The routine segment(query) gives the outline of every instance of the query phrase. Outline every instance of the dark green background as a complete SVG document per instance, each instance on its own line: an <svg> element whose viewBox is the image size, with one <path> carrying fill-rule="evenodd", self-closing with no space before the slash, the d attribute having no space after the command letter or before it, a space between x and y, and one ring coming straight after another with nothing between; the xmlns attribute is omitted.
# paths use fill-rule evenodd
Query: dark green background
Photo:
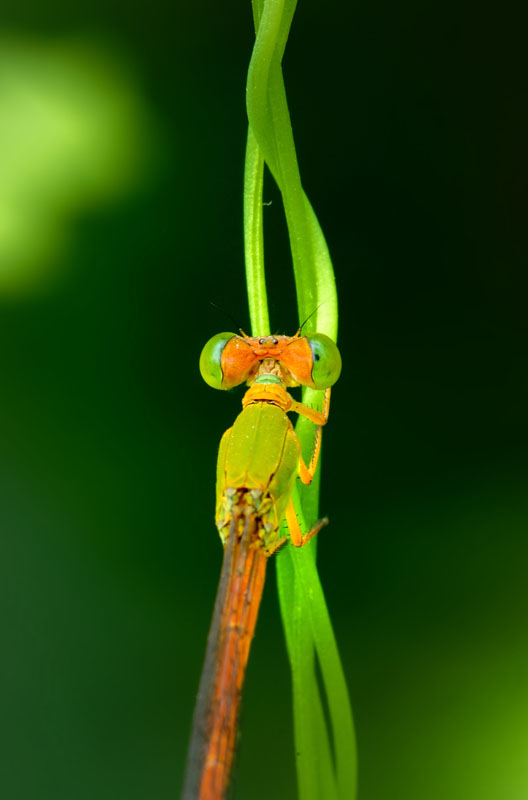
<svg viewBox="0 0 528 800"><path fill-rule="evenodd" d="M528 796L527 496L526 429L526 236L527 134L523 25L507 7L473 2L445 4L301 1L286 54L285 75L303 180L325 230L335 266L341 308L340 343L344 365L325 438L322 508L332 521L319 540L320 569L352 697L359 742L360 800L520 800ZM253 36L249 2L43 4L22 0L3 4L6 28L33 40L80 36L117 54L155 122L156 133L144 143L153 173L114 202L79 213L70 222L71 245L61 256L62 279L20 296L0 298L0 795L7 800L159 800L178 797L193 704L222 554L212 517L216 450L220 436L239 410L240 393L218 394L202 383L196 365L206 338L231 326L212 300L248 327L242 260L241 186L245 138L244 83ZM235 794L236 798L295 798L289 674L271 566L248 675ZM281 334L296 328L293 283L279 197L269 181L266 188L267 257L272 324Z"/></svg>

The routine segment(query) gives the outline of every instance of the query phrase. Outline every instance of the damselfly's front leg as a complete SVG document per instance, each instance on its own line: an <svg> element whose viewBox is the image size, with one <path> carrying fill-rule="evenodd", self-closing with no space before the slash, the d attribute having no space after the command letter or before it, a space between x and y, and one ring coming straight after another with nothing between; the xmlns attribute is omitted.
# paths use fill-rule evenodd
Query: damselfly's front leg
<svg viewBox="0 0 528 800"><path fill-rule="evenodd" d="M308 418L317 425L316 436L310 461L307 467L301 455L299 466L299 477L306 486L310 484L315 473L320 453L322 432L322 427L328 420L330 401L330 387L325 392L323 406L323 410L320 412L300 403L294 402L291 409ZM308 543L329 521L326 517L318 520L307 533L303 534L299 523L292 498L290 497L286 511L286 519L292 544L297 547L301 547ZM282 544L282 539L278 545Z"/></svg>
<svg viewBox="0 0 528 800"><path fill-rule="evenodd" d="M316 470L321 446L322 426L326 424L329 413L331 388L327 388L325 392L322 411L320 412L294 400L290 409L314 422L317 426L313 451L308 465L306 465L301 455L299 469L299 476L302 482L306 485L310 485Z"/></svg>

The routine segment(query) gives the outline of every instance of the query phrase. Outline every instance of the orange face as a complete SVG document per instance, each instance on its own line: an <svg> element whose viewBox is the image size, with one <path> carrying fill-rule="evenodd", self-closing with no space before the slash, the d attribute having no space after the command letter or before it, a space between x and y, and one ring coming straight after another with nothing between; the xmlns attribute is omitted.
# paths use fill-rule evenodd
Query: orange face
<svg viewBox="0 0 528 800"><path fill-rule="evenodd" d="M200 356L200 370L203 378L213 389L228 390L245 382L251 385L254 381L265 382L278 382L287 387L301 385L317 389L325 389L333 385L338 378L341 370L341 358L335 343L326 335L317 333L301 336L299 331L295 336L278 336L250 337L243 334L239 335L229 332L222 332L211 338L204 347Z"/></svg>
<svg viewBox="0 0 528 800"><path fill-rule="evenodd" d="M253 383L263 365L263 371L275 374L288 386L304 385L313 386L312 377L313 353L307 338L297 335L292 337L282 336L250 337L234 336L226 343L221 356L222 381L224 388L231 388L244 382Z"/></svg>

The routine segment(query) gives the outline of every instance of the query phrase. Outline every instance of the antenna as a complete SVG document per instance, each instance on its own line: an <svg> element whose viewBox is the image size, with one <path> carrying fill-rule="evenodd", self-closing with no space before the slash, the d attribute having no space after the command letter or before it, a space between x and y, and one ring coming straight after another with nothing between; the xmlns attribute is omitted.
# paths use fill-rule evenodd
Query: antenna
<svg viewBox="0 0 528 800"><path fill-rule="evenodd" d="M244 337L248 336L246 335L236 319L233 316L233 315L224 308L220 306L216 303L210 300L210 305L215 308L221 312L230 319L231 322L235 325L236 329L240 331Z"/></svg>
<svg viewBox="0 0 528 800"><path fill-rule="evenodd" d="M326 301L322 301L309 315L300 326L298 330L297 335L300 335L304 326L316 313L319 309Z"/></svg>

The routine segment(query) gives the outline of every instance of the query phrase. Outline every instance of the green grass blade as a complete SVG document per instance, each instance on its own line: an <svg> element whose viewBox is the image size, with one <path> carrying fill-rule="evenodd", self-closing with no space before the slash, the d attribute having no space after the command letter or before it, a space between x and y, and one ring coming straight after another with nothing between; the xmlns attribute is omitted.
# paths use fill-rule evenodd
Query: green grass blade
<svg viewBox="0 0 528 800"><path fill-rule="evenodd" d="M347 688L329 615L314 558L307 551L309 547L300 549L291 547L287 548L304 601L304 606L307 610L323 678L334 735L334 749L338 797L345 800L354 796L356 783L357 765L354 727ZM300 501L294 498L300 522L304 523Z"/></svg>
<svg viewBox="0 0 528 800"><path fill-rule="evenodd" d="M314 642L309 619L305 611L305 599L302 595L303 588L295 576L294 565L289 553L292 548L285 548L278 556L278 592L292 674L295 752L300 796L304 800L319 800L323 797L332 800L338 799L329 740L318 684L316 680L314 658Z"/></svg>
<svg viewBox="0 0 528 800"><path fill-rule="evenodd" d="M337 301L333 270L324 237L315 215L302 187L281 67L281 59L296 4L285 0L254 0L253 6L257 31L255 45L248 72L247 91L247 105L249 121L265 160L282 194L289 233L296 285L300 321L304 321L317 307L319 312L307 324L307 330L317 330L335 338L337 333Z"/></svg>
<svg viewBox="0 0 528 800"><path fill-rule="evenodd" d="M264 257L263 216L262 211L264 160L251 128L248 128L244 175L244 237L245 265L250 317L252 332L254 336L264 336L269 334L270 330L265 278Z"/></svg>
<svg viewBox="0 0 528 800"><path fill-rule="evenodd" d="M318 800L321 796L321 761L326 769L330 769L329 777L331 781L331 759L327 757L326 761L320 750L326 743L326 737L320 737L321 725L325 725L318 687L315 679L313 643L310 634L306 629L306 616L295 590L296 583L292 572L289 581L282 582L282 587L289 586L291 597L286 599L279 590L280 607L288 606L287 618L291 629L286 635L289 656L292 667L292 692L293 696L295 752L299 786L299 796L306 800ZM288 566L291 573L293 564Z"/></svg>
<svg viewBox="0 0 528 800"><path fill-rule="evenodd" d="M333 270L325 239L314 212L302 188L282 74L281 61L296 5L295 0L253 0L256 40L248 74L247 97L249 128L245 184L245 231L249 302L254 334L269 332L265 291L262 222L262 159L266 162L282 194L289 234L295 278L300 322L316 311L304 330L319 330L335 339L337 334L337 297ZM356 790L355 738L347 689L331 624L315 562L316 546L314 542L300 550L289 546L277 559L279 597L292 673L295 739L300 800L352 800ZM304 517L310 527L318 517L318 483L316 479L310 487L303 487L295 497L296 506L305 531ZM333 734L335 767L319 689L315 675L315 649L319 660ZM306 454L313 445L314 425L301 417L296 429ZM307 389L303 394L303 402L321 408L322 393Z"/></svg>

